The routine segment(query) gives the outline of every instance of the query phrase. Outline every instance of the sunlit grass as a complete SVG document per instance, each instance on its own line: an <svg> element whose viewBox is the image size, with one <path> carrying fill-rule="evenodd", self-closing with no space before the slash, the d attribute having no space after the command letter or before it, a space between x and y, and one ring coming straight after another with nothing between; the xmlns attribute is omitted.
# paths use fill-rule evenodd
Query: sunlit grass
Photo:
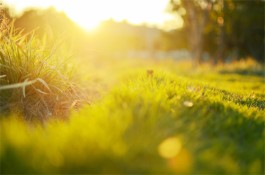
<svg viewBox="0 0 265 175"><path fill-rule="evenodd" d="M182 174L209 173L229 174L236 173L259 174L264 170L263 140L264 134L263 130L264 116L264 97L254 92L255 96L244 95L236 92L237 87L233 88L231 83L231 91L202 82L197 82L187 77L178 76L171 72L159 72L155 68L152 76L148 75L143 68L139 73L128 74L106 95L99 101L72 114L68 122L49 121L45 127L35 126L29 126L14 117L6 118L1 120L1 161L3 173L17 173L21 172L32 173L135 173L178 173ZM222 74L216 76L217 80ZM235 79L236 83L241 79Z"/></svg>
<svg viewBox="0 0 265 175"><path fill-rule="evenodd" d="M44 39L42 40L38 39L34 36L34 32L27 34L22 34L22 30L14 29L12 24L8 24L7 22L3 22L1 25L2 32L0 38L0 96L0 112L17 112L22 114L28 120L40 120L42 121L52 116L65 117L69 110L75 100L81 100L80 91L77 91L78 87L71 79L71 69L68 65L72 64L62 55L57 54L56 51L59 47L55 44L50 44Z"/></svg>
<svg viewBox="0 0 265 175"><path fill-rule="evenodd" d="M264 110L265 106L264 75L263 67L250 59L216 67L205 64L193 69L191 62L187 61L178 62L170 59L157 60L153 59L136 59L119 58L105 54L93 58L86 54L79 54L76 60L78 66L70 70L74 59L65 60L63 47L58 47L44 39L37 39L32 32L25 35L10 26L2 24L0 36L0 163L0 174L37 174L82 173L127 174L131 173L152 174L157 173L172 174L264 174ZM78 111L71 110L87 99L88 95L91 101ZM79 75L78 79L86 91L85 95L73 79L74 75ZM67 116L69 120L58 120ZM41 124L34 120L43 121Z"/></svg>

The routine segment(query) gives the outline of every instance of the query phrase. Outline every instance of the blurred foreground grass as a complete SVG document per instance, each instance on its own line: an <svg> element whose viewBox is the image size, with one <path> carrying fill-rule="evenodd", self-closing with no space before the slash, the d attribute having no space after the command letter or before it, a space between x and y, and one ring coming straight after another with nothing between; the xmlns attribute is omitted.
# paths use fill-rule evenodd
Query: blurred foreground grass
<svg viewBox="0 0 265 175"><path fill-rule="evenodd" d="M264 77L256 74L241 74L237 72L235 66L231 69L221 69L210 70L206 68L188 72L189 64L165 60L156 61L142 60L113 62L113 60L92 63L90 59L90 64L83 64L85 68L80 67L80 71L90 70L83 82L88 82L87 87L92 91L94 85L95 93L101 94L92 104L72 113L68 121L48 120L44 126L37 124L27 123L16 116L1 117L0 128L1 139L0 146L1 174L12 173L121 173L211 174L264 174L264 112L265 104Z"/></svg>

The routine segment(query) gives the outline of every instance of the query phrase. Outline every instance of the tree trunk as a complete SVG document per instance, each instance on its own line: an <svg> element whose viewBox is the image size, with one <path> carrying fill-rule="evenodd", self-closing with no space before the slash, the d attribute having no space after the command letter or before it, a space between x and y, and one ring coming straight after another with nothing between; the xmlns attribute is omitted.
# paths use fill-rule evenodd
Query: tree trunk
<svg viewBox="0 0 265 175"><path fill-rule="evenodd" d="M224 20L224 16L225 4L224 0L220 0L221 6L222 6L222 10L220 15L217 20L219 26L219 30L218 41L217 40L218 46L216 54L216 63L221 64L223 64L224 60L224 55L225 41L224 37L225 37Z"/></svg>
<svg viewBox="0 0 265 175"><path fill-rule="evenodd" d="M224 26L220 27L220 32L218 40L218 46L216 58L217 58L217 62L218 64L222 64L224 61L224 27L222 27Z"/></svg>
<svg viewBox="0 0 265 175"><path fill-rule="evenodd" d="M204 29L207 22L209 16L209 12L210 8L208 7L204 9L199 10L201 11L196 10L197 7L195 6L194 1L188 0L184 0L183 3L184 6L187 11L187 21L186 21L188 25L187 31L188 29L188 35L189 43L193 58L193 66L195 67L202 63L202 57L204 41Z"/></svg>

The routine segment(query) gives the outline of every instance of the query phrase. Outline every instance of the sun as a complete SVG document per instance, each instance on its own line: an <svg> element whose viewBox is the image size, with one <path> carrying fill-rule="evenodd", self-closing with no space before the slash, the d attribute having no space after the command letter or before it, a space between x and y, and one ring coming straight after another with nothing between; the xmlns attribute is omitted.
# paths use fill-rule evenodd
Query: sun
<svg viewBox="0 0 265 175"><path fill-rule="evenodd" d="M121 21L125 20L132 24L139 25L144 23L147 24L152 24L158 27L164 28L163 26L170 28L174 28L181 25L180 19L173 19L174 17L166 13L165 10L168 4L168 0L106 0L81 0L69 1L65 1L61 2L59 1L53 1L53 5L59 9L65 12L69 18L70 18L82 27L89 31L96 29L102 21L110 19L117 21ZM176 25L172 27L169 24L169 23ZM58 2L61 3L54 4Z"/></svg>
<svg viewBox="0 0 265 175"><path fill-rule="evenodd" d="M19 12L23 12L25 9L33 7L42 8L55 7L59 11L64 12L69 18L75 22L80 26L88 31L92 31L96 29L102 21L110 19L117 21L121 21L125 20L132 24L139 25L143 24L148 24L156 26L160 28L174 28L177 26L181 26L181 22L180 19L176 19L172 20L173 16L172 16L164 12L169 0L27 0L23 1L19 0L5 0L5 4L6 3L13 7Z"/></svg>
<svg viewBox="0 0 265 175"><path fill-rule="evenodd" d="M75 11L73 11L67 12L66 10L66 13L69 18L75 22L80 26L86 30L88 31L92 31L97 29L97 28L103 20L104 19L99 18L94 16L95 17L91 17L88 15L79 15L79 12L75 13Z"/></svg>
<svg viewBox="0 0 265 175"><path fill-rule="evenodd" d="M88 31L92 31L96 29L103 20L105 20L105 18L104 14L99 10L102 9L101 5L103 5L98 2L100 1L89 1L89 3L85 1L73 1L73 3L68 3L57 5L57 7L61 8L58 10L61 10L66 13L67 16L74 21L79 25Z"/></svg>

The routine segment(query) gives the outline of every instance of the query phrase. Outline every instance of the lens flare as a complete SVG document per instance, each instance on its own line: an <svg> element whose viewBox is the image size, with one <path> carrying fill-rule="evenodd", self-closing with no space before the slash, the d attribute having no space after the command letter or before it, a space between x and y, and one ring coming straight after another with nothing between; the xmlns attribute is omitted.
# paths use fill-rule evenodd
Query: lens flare
<svg viewBox="0 0 265 175"><path fill-rule="evenodd" d="M178 138L174 137L170 137L172 138L169 138L165 140L159 145L158 150L160 156L167 159L172 158L176 156L177 156L180 151L182 147L182 143L181 142Z"/></svg>

